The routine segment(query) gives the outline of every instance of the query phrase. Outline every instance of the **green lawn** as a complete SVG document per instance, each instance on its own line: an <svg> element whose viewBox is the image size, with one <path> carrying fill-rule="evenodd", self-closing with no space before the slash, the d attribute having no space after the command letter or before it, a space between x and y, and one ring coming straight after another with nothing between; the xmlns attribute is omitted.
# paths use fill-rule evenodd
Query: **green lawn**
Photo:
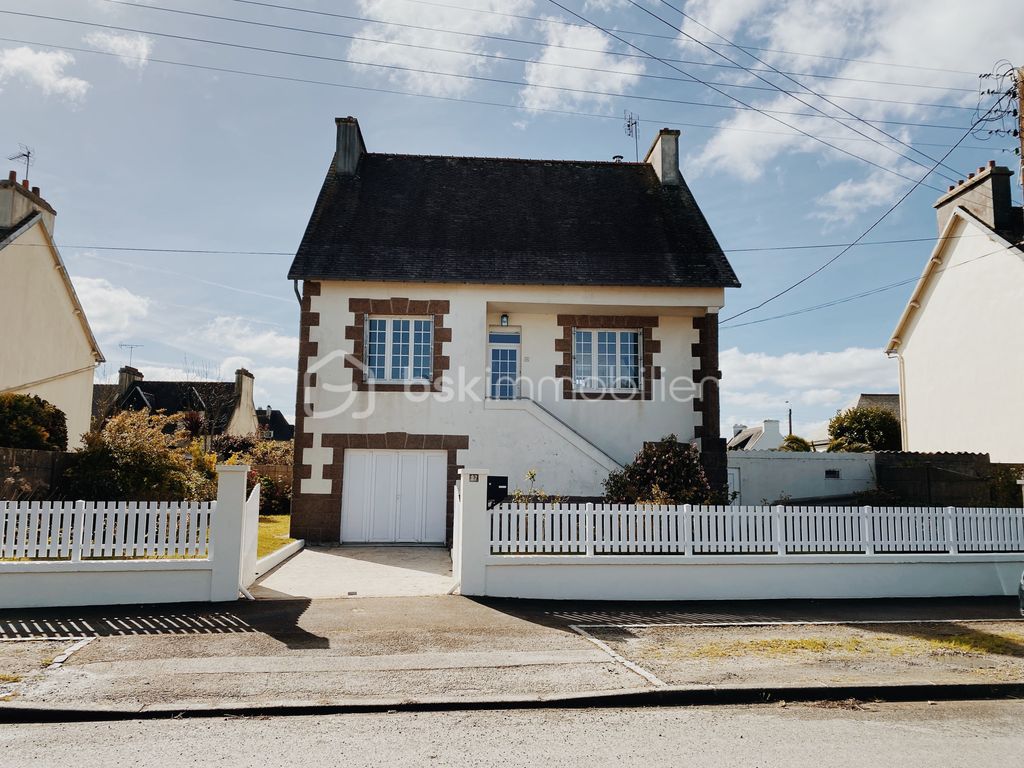
<svg viewBox="0 0 1024 768"><path fill-rule="evenodd" d="M268 515L259 517L258 548L257 557L262 558L294 540L289 537L290 515Z"/></svg>

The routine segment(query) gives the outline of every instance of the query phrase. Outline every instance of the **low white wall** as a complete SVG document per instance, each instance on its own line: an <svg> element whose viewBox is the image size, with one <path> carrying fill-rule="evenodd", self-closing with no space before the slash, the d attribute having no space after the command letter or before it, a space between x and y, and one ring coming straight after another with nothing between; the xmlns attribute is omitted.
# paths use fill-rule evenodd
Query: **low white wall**
<svg viewBox="0 0 1024 768"><path fill-rule="evenodd" d="M806 453L771 451L729 451L727 457L732 485L729 490L740 492L732 504L747 505L769 504L782 499L801 499L848 495L874 489L876 482L874 453ZM839 479L826 477L826 470L839 470Z"/></svg>
<svg viewBox="0 0 1024 768"><path fill-rule="evenodd" d="M964 596L1005 596L1015 594L1024 564L1024 554L1007 555L811 556L696 557L684 562L677 556L600 556L586 559L576 556L492 556L485 558L482 590L471 594L532 599L615 600L811 599Z"/></svg>
<svg viewBox="0 0 1024 768"><path fill-rule="evenodd" d="M51 561L6 563L0 569L0 584L3 592L0 596L0 608L9 609L101 605L210 601L214 578L213 562L204 559L171 561L102 561L75 563Z"/></svg>

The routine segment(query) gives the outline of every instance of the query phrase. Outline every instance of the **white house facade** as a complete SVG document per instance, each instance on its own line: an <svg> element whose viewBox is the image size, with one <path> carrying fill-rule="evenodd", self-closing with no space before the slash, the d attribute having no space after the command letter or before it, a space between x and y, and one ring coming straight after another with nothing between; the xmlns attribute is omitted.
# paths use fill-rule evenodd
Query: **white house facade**
<svg viewBox="0 0 1024 768"><path fill-rule="evenodd" d="M564 496L597 497L608 474L630 461L644 443L671 434L700 446L709 478L725 486L724 444L718 426L717 313L736 278L678 172L677 132L661 131L645 163L603 163L367 154L355 119L338 119L338 149L289 277L302 283L293 534L312 541L445 543L451 539L452 490L462 465L484 466L524 490L527 471L537 470L537 486Z"/></svg>
<svg viewBox="0 0 1024 768"><path fill-rule="evenodd" d="M41 196L38 187L29 188L26 180L19 184L13 170L8 179L0 181L0 328L3 332L0 347L0 393L29 394L38 396L58 407L66 416L69 447L73 447L90 426L94 368L104 360L53 239L55 211Z"/></svg>
<svg viewBox="0 0 1024 768"><path fill-rule="evenodd" d="M1011 205L1009 170L991 163L937 201L940 237L886 349L899 360L901 424L904 450L922 452L963 452L988 453L995 462L1024 462L1024 413L1021 384L1024 379L1024 336L1020 314L1024 305L1024 222L1021 208Z"/></svg>

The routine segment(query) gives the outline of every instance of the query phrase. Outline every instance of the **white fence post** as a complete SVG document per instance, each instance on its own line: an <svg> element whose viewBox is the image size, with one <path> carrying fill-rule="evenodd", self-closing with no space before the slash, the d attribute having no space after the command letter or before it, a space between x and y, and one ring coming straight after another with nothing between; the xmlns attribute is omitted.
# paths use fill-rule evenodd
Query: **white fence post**
<svg viewBox="0 0 1024 768"><path fill-rule="evenodd" d="M694 552L693 535L693 509L691 504L684 504L682 508L682 520L681 518L683 552L684 556L692 556Z"/></svg>
<svg viewBox="0 0 1024 768"><path fill-rule="evenodd" d="M245 503L243 525L242 550L240 556L240 586L247 589L256 579L256 568L258 549L260 499L261 491L261 485L257 480Z"/></svg>
<svg viewBox="0 0 1024 768"><path fill-rule="evenodd" d="M482 596L486 594L486 559L491 553L491 511L487 507L487 484L488 470L463 468L459 472L459 491L462 505L461 530L458 536L461 552L459 556L461 576L460 594Z"/></svg>
<svg viewBox="0 0 1024 768"><path fill-rule="evenodd" d="M242 556L246 499L246 483L249 467L245 465L217 465L218 483L217 501L213 512L210 530L210 557L212 561L211 596L212 602L236 601L239 596L240 578L240 565Z"/></svg>
<svg viewBox="0 0 1024 768"><path fill-rule="evenodd" d="M875 555L875 544L873 532L873 507L864 505L861 509L861 535L866 555Z"/></svg>
<svg viewBox="0 0 1024 768"><path fill-rule="evenodd" d="M74 505L74 510L71 523L72 533L72 543L70 556L71 562L76 563L81 562L84 545L86 509L86 502L82 501L76 501Z"/></svg>
<svg viewBox="0 0 1024 768"><path fill-rule="evenodd" d="M587 557L593 557L595 554L595 535L594 512L594 503L586 503L584 511L585 541L585 553Z"/></svg>
<svg viewBox="0 0 1024 768"><path fill-rule="evenodd" d="M959 545L955 515L956 507L948 506L945 511L945 528L948 551L951 554L959 554Z"/></svg>
<svg viewBox="0 0 1024 768"><path fill-rule="evenodd" d="M776 554L785 555L787 550L787 545L785 531L783 509L782 505L776 505L772 507L772 518L775 535L775 546Z"/></svg>

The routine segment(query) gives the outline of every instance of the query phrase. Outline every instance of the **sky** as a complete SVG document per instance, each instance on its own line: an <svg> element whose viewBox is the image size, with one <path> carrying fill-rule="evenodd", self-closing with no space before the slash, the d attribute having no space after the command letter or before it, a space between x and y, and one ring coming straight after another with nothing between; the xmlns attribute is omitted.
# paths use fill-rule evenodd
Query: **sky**
<svg viewBox="0 0 1024 768"><path fill-rule="evenodd" d="M979 104L979 82L1003 60L1024 65L1019 0L863 0L383 0L0 0L0 151L11 156L25 143L35 151L30 180L57 210L56 238L107 361L97 376L110 381L129 359L150 379L225 377L242 365L254 372L256 402L293 414L299 310L286 274L334 151L335 116L356 115L370 151L563 159L641 157L661 126L681 129L681 169L744 286L728 290L721 328L722 427L792 415L796 434L822 438L829 418L863 392L897 392L896 366L882 351L938 234L932 205L949 183L993 159L1016 170L1012 138L969 132ZM940 165L857 246L793 290L738 318L835 257L941 161ZM636 143L623 128L626 111L640 119Z"/></svg>

